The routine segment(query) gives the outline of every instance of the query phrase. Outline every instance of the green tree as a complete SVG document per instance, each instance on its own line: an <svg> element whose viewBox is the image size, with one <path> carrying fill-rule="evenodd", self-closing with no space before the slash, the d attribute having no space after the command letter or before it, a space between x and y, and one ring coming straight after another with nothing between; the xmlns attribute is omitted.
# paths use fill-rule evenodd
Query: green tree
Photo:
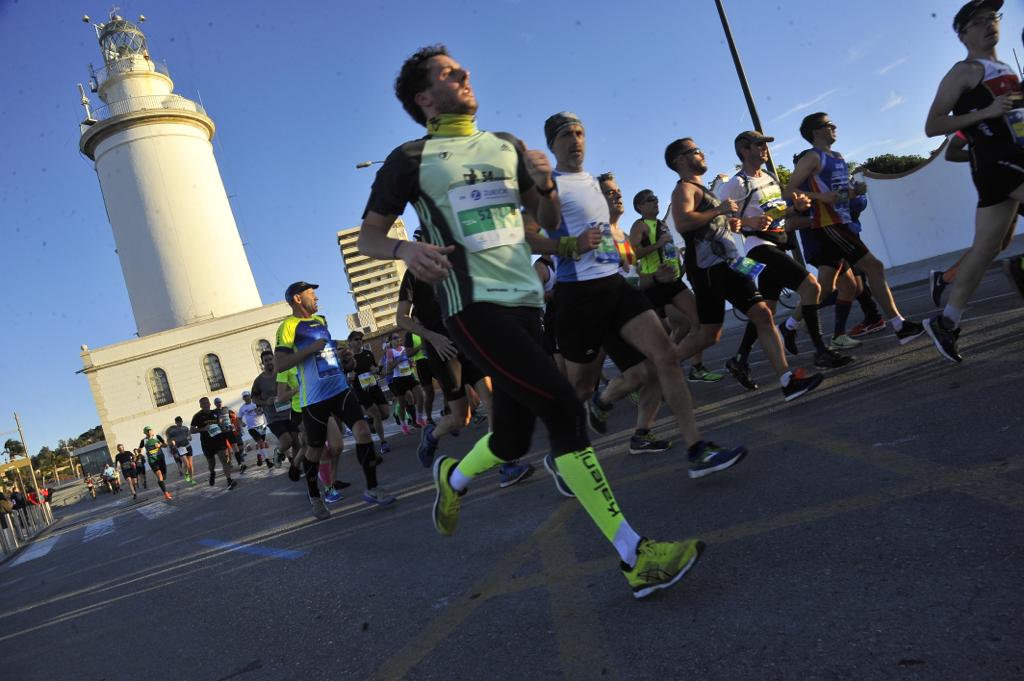
<svg viewBox="0 0 1024 681"><path fill-rule="evenodd" d="M16 456L23 455L25 452L23 444L18 440L12 438L5 441L4 446L4 451L12 458Z"/></svg>
<svg viewBox="0 0 1024 681"><path fill-rule="evenodd" d="M915 168L926 161L927 159L918 155L905 155L883 154L878 156L870 157L864 162L863 167L873 172L881 174L898 174L906 172Z"/></svg>

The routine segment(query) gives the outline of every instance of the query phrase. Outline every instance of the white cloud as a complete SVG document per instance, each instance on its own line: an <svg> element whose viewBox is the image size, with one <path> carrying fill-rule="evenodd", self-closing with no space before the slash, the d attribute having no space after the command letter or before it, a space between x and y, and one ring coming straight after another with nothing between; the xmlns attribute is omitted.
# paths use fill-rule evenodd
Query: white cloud
<svg viewBox="0 0 1024 681"><path fill-rule="evenodd" d="M893 146L892 145L892 150L897 151L902 150L920 145L926 142L929 138L923 134L915 137L907 139Z"/></svg>
<svg viewBox="0 0 1024 681"><path fill-rule="evenodd" d="M884 112L897 106L904 102L904 97L898 94L894 91L891 91L888 99L883 104L880 109L880 112Z"/></svg>
<svg viewBox="0 0 1024 681"><path fill-rule="evenodd" d="M782 141L775 143L773 143L771 148L774 150L782 149L796 141L799 138L794 136Z"/></svg>
<svg viewBox="0 0 1024 681"><path fill-rule="evenodd" d="M876 71L876 74L880 76L884 75L890 71L908 61L910 57L908 54L890 63L883 66Z"/></svg>
<svg viewBox="0 0 1024 681"><path fill-rule="evenodd" d="M866 151L880 147L889 145L897 141L895 138L888 138L867 143L849 151L843 152L844 157L850 159L854 159L858 158Z"/></svg>
<svg viewBox="0 0 1024 681"><path fill-rule="evenodd" d="M834 88L832 89L820 94L808 101L799 103L773 119L768 123L774 123L796 112L807 109L823 100L829 96L840 90L840 88Z"/></svg>

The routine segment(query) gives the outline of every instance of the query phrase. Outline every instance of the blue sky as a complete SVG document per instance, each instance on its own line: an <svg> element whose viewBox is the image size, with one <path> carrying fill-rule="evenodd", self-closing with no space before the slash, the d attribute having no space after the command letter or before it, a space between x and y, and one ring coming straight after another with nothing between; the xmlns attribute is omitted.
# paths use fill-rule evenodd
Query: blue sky
<svg viewBox="0 0 1024 681"><path fill-rule="evenodd" d="M201 100L218 127L214 149L263 301L278 300L290 280L320 281L321 306L337 329L353 309L334 236L337 229L358 224L374 171L353 169L358 161L383 158L395 145L422 134L391 94L392 81L404 57L425 43L444 42L473 75L481 128L512 131L533 147L543 147L543 119L561 109L579 113L588 131L588 170L614 170L628 198L645 186L667 195L674 181L661 160L666 143L679 136L693 136L707 153L711 172L732 170L734 135L751 126L713 1L560 3L524 1L331 3L150 1L122 3L120 13L131 20L144 13L151 56L167 64L179 94ZM92 163L78 153L80 107L75 83L87 81L87 64L102 64L93 30L80 20L83 11L103 21L110 6L37 0L0 0L0 61L4 66L0 119L0 240L10 295L0 298L0 310L7 321L0 354L0 431L13 430L12 411L20 412L31 452L99 423L79 359L80 344L98 347L133 337L135 325ZM925 154L940 142L923 138L924 116L943 73L965 52L949 26L961 0L835 2L726 0L727 10L766 132L776 137L776 160L786 160L803 147L796 130L803 114L826 110L839 125L837 148L853 161L884 152ZM1000 57L1011 64L1024 22L1024 3L1012 0L1005 4Z"/></svg>

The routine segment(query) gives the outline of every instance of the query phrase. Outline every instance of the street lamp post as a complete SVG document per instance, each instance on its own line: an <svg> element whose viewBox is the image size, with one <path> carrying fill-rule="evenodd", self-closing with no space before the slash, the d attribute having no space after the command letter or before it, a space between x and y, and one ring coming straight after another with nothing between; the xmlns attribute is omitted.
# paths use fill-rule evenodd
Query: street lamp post
<svg viewBox="0 0 1024 681"><path fill-rule="evenodd" d="M754 130L764 133L760 119L754 101L729 24L723 4L723 0L715 0L716 5L730 51L751 118ZM805 265L801 250L795 235L791 232L791 244L794 256L799 263ZM777 179L779 176L769 147L767 164L770 171Z"/></svg>
<svg viewBox="0 0 1024 681"><path fill-rule="evenodd" d="M26 442L21 424L17 412L14 412L14 418L21 442L24 449L25 455L28 460L33 486L38 496L40 490L33 465L32 465L29 447ZM46 506L44 503L42 506L44 513L48 518L48 522L52 523L52 518L46 510Z"/></svg>
<svg viewBox="0 0 1024 681"><path fill-rule="evenodd" d="M369 167L376 164L383 164L384 161L367 160L356 164L355 167L357 169L361 169Z"/></svg>

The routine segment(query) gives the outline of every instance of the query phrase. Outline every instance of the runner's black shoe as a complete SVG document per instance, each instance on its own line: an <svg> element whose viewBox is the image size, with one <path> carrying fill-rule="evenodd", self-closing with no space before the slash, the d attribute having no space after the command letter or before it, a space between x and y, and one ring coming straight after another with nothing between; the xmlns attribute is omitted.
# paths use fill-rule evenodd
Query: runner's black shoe
<svg viewBox="0 0 1024 681"><path fill-rule="evenodd" d="M641 435L635 434L631 436L628 450L629 454L660 453L666 451L671 448L672 444L670 441L656 439L651 432Z"/></svg>
<svg viewBox="0 0 1024 681"><path fill-rule="evenodd" d="M900 345L904 345L925 333L925 327L919 322L908 320L904 320L901 329L895 334Z"/></svg>
<svg viewBox="0 0 1024 681"><path fill-rule="evenodd" d="M929 277L931 299L936 307L941 307L941 297L948 284L943 279L944 271L938 270L931 270Z"/></svg>
<svg viewBox="0 0 1024 681"><path fill-rule="evenodd" d="M937 315L926 320L925 324L925 328L939 353L951 361L959 363L963 360L958 349L958 339L960 331L959 327L948 329L942 324L942 315Z"/></svg>
<svg viewBox="0 0 1024 681"><path fill-rule="evenodd" d="M853 362L855 357L846 355L842 355L826 348L826 349L815 354L814 366L821 368L837 368L845 366Z"/></svg>
<svg viewBox="0 0 1024 681"><path fill-rule="evenodd" d="M788 329L785 322L778 323L779 332L782 338L785 349L790 354L795 356L799 354L799 352L796 340L796 330L792 330Z"/></svg>
<svg viewBox="0 0 1024 681"><path fill-rule="evenodd" d="M597 392L585 403L587 422L590 428L597 434L602 435L607 433L607 420L611 409L603 409L595 404L594 400L597 396Z"/></svg>
<svg viewBox="0 0 1024 681"><path fill-rule="evenodd" d="M748 390L756 390L758 386L751 376L749 365L745 362L741 361L736 358L731 358L726 362L725 367L734 378L744 387Z"/></svg>
<svg viewBox="0 0 1024 681"><path fill-rule="evenodd" d="M781 388L786 402L790 401L803 395L819 386L823 379L822 374L818 373L809 375L802 369L797 369L792 371L789 383Z"/></svg>
<svg viewBox="0 0 1024 681"><path fill-rule="evenodd" d="M1024 298L1024 256L1014 256L1003 261L1003 268L1014 287L1019 294Z"/></svg>

